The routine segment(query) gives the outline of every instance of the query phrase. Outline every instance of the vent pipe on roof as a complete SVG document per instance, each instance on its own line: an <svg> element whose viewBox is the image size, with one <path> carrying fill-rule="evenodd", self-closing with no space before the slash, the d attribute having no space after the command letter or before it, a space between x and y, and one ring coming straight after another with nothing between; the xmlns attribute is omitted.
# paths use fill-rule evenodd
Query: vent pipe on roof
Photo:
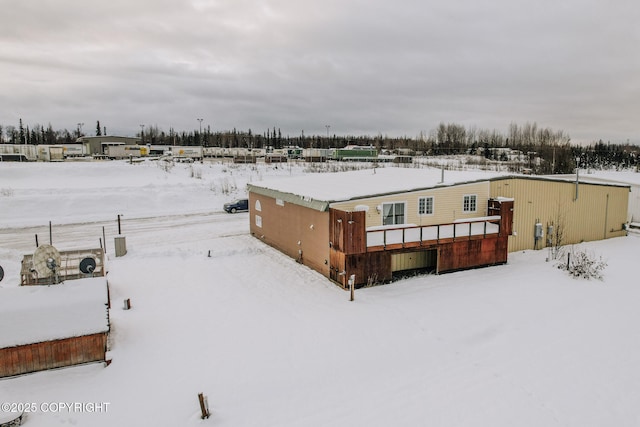
<svg viewBox="0 0 640 427"><path fill-rule="evenodd" d="M441 165L441 179L440 183L444 183L444 176L445 170L444 165Z"/></svg>

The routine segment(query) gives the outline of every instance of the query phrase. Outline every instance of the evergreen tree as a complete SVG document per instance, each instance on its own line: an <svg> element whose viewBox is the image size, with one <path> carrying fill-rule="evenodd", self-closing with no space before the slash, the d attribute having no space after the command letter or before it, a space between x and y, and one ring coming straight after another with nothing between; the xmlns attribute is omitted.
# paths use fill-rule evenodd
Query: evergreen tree
<svg viewBox="0 0 640 427"><path fill-rule="evenodd" d="M20 117L19 122L19 143L21 144L25 143L25 137L22 119Z"/></svg>

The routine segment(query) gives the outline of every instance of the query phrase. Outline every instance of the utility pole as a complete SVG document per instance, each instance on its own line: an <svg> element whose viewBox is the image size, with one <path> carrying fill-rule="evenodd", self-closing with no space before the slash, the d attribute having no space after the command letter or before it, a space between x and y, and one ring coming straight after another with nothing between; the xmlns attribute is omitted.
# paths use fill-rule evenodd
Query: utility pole
<svg viewBox="0 0 640 427"><path fill-rule="evenodd" d="M141 135L141 141L143 145L144 143L144 129L145 125L144 124L140 124L141 130L140 137Z"/></svg>

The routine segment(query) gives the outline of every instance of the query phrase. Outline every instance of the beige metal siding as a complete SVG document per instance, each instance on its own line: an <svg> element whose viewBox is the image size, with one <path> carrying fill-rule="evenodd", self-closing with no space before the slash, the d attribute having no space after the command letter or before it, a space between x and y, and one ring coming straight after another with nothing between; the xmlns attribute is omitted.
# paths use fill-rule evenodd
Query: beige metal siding
<svg viewBox="0 0 640 427"><path fill-rule="evenodd" d="M629 188L625 187L588 184L584 183L579 184L577 201L575 183L534 179L511 178L491 181L491 197L514 197L513 234L509 240L509 252L528 249L540 249L546 247L547 235L547 227L553 224L555 228L559 224L564 227L563 244L572 244L626 235L622 227L627 217ZM543 235L536 246L534 235L535 223L542 223Z"/></svg>
<svg viewBox="0 0 640 427"><path fill-rule="evenodd" d="M437 250L428 250L416 252L393 254L391 256L391 270L392 272L408 270L412 270L431 267L436 268L437 264Z"/></svg>
<svg viewBox="0 0 640 427"><path fill-rule="evenodd" d="M331 203L331 207L339 210L348 211L356 210L356 206L364 205L368 207L366 227L382 225L382 213L378 211L376 207L384 203L405 202L405 224L425 225L450 223L458 219L470 218L487 215L487 202L489 198L489 181L437 188L378 197L366 198L344 202ZM434 215L418 215L418 198L432 196L434 200ZM476 212L463 213L463 195L476 195Z"/></svg>

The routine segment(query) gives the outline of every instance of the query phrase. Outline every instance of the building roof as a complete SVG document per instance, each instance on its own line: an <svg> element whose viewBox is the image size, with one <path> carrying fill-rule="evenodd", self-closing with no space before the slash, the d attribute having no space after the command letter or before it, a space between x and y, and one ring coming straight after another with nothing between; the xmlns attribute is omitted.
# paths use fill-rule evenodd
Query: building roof
<svg viewBox="0 0 640 427"><path fill-rule="evenodd" d="M575 182L575 176L545 176L515 175L502 172L472 171L452 171L433 168L397 167L390 166L364 169L355 171L331 173L316 173L293 177L282 177L248 184L249 191L322 211L326 210L330 203L401 193L501 179L523 179L565 182ZM581 177L579 182L588 184L626 186L623 184L597 182L588 182Z"/></svg>
<svg viewBox="0 0 640 427"><path fill-rule="evenodd" d="M103 277L64 281L59 285L41 286L24 286L13 288L0 289L0 323L2 330L0 337L0 348L10 347L105 332L109 331L107 280Z"/></svg>
<svg viewBox="0 0 640 427"><path fill-rule="evenodd" d="M491 178L503 174L495 172L471 171L444 171L444 181L442 181L442 169L430 168L396 167L378 167L346 172L309 174L293 178L286 177L258 182L248 183L249 191L285 200L290 202L309 206L319 210L325 210L329 203L359 199L403 192L408 192L489 180Z"/></svg>
<svg viewBox="0 0 640 427"><path fill-rule="evenodd" d="M579 177L581 183L603 184L612 185L633 186L635 187L640 186L640 173L629 171L624 171L620 172L616 171L597 171L594 173L586 173L585 171L581 171ZM576 174L567 174L565 175L552 175L553 178L573 180L575 182Z"/></svg>
<svg viewBox="0 0 640 427"><path fill-rule="evenodd" d="M80 143L96 141L102 142L121 141L128 141L132 142L141 141L141 137L134 137L111 135L103 135L99 136L82 136L76 139L76 143Z"/></svg>

